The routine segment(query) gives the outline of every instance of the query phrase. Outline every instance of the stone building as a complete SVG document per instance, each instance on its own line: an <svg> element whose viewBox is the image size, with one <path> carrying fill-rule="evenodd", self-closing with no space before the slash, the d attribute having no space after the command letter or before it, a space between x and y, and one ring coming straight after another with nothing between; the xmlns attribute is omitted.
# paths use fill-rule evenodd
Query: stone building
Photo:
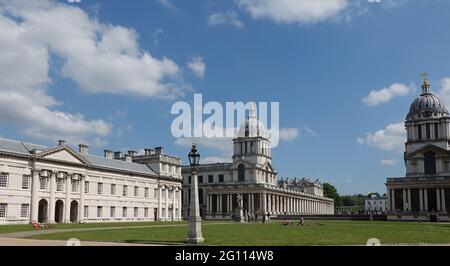
<svg viewBox="0 0 450 266"><path fill-rule="evenodd" d="M139 221L153 221L157 220L168 221L181 220L181 164L180 159L164 154L162 148L152 149L146 149L142 156L132 150L123 156L121 152L104 151L104 157L89 154L88 146L79 144L79 150L75 151L62 140L54 147L47 147L14 140L0 139L0 224L9 224L37 222L44 223L120 222Z"/></svg>
<svg viewBox="0 0 450 266"><path fill-rule="evenodd" d="M405 146L404 158L406 169L406 177L388 178L386 183L388 200L388 220L428 220L432 217L438 216L441 220L449 220L448 206L450 206L450 122L449 113L441 99L430 92L430 84L427 78L425 77L422 87L422 93L411 105L405 124L407 133L407 140Z"/></svg>
<svg viewBox="0 0 450 266"><path fill-rule="evenodd" d="M366 213L370 213L371 212L375 214L386 214L388 204L386 195L380 196L375 193L370 193L365 200L364 205L364 209Z"/></svg>
<svg viewBox="0 0 450 266"><path fill-rule="evenodd" d="M199 197L201 212L201 216L207 219L231 219L235 213L237 206L236 197L239 192L243 197L243 206L246 212L253 214L258 214L260 218L265 214L270 213L272 217L279 215L311 215L334 214L334 200L324 197L318 183L311 184L303 180L303 186L299 183L295 186L290 186L294 183L280 184L277 178L277 171L272 164L272 158L271 147L267 132L253 112L242 126L232 144L234 152L231 163L225 163L203 164L198 167L199 191ZM188 212L190 196L191 171L190 166L182 167L183 183L183 212L184 218L188 218Z"/></svg>

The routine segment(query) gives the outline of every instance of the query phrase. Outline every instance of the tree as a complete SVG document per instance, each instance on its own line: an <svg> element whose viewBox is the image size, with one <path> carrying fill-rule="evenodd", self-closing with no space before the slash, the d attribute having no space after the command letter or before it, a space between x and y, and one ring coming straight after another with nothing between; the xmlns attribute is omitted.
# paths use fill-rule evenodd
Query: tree
<svg viewBox="0 0 450 266"><path fill-rule="evenodd" d="M332 185L328 183L323 183L323 188L324 196L330 198L334 199L335 203L335 206L340 206L340 197L338 193L336 188Z"/></svg>

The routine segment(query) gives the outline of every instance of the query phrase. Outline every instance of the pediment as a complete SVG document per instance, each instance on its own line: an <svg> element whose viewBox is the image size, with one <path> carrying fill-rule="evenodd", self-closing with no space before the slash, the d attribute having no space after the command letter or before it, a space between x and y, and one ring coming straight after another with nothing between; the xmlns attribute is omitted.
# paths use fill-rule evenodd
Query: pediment
<svg viewBox="0 0 450 266"><path fill-rule="evenodd" d="M85 164L86 162L79 156L77 154L66 147L62 148L59 148L55 150L48 151L37 156L41 157L40 158L53 160L71 163L80 164Z"/></svg>
<svg viewBox="0 0 450 266"><path fill-rule="evenodd" d="M432 151L437 155L448 155L449 153L449 151L445 149L439 147L432 144L428 144L407 155L407 158L417 157L428 151Z"/></svg>

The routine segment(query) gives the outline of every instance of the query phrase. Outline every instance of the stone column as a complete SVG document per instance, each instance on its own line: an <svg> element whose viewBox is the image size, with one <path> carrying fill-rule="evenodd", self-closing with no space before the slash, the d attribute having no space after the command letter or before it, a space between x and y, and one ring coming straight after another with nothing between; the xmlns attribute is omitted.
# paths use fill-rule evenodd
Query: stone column
<svg viewBox="0 0 450 266"><path fill-rule="evenodd" d="M261 196L262 206L261 211L261 215L265 216L267 212L267 201L266 203L267 197L266 193L262 193Z"/></svg>
<svg viewBox="0 0 450 266"><path fill-rule="evenodd" d="M419 192L419 199L420 211L423 211L424 209L424 202L423 195L423 191L420 187Z"/></svg>
<svg viewBox="0 0 450 266"><path fill-rule="evenodd" d="M436 190L436 195L437 207L437 211L440 212L441 210L441 199L440 195L441 196L440 190L438 187Z"/></svg>
<svg viewBox="0 0 450 266"><path fill-rule="evenodd" d="M218 195L219 199L219 213L222 214L223 214L223 195L221 194Z"/></svg>
<svg viewBox="0 0 450 266"><path fill-rule="evenodd" d="M391 201L392 205L391 209L392 211L396 211L395 195L395 189L391 189Z"/></svg>
<svg viewBox="0 0 450 266"><path fill-rule="evenodd" d="M387 189L387 194L386 192L387 196L387 210L392 210L391 207L391 189Z"/></svg>
<svg viewBox="0 0 450 266"><path fill-rule="evenodd" d="M428 211L428 195L426 187L423 191L424 193L424 210L427 211Z"/></svg>
<svg viewBox="0 0 450 266"><path fill-rule="evenodd" d="M168 216L169 212L169 188L167 185L165 188L165 215L164 220L167 221L169 220Z"/></svg>
<svg viewBox="0 0 450 266"><path fill-rule="evenodd" d="M66 176L65 183L66 181L65 186L65 196L64 221L66 223L70 223L70 208L71 204L70 200L71 186L71 174L69 174Z"/></svg>
<svg viewBox="0 0 450 266"><path fill-rule="evenodd" d="M441 189L441 193L442 195L441 194L442 204L442 212L446 212L447 211L446 206L446 200L445 189L443 189L445 188Z"/></svg>
<svg viewBox="0 0 450 266"><path fill-rule="evenodd" d="M81 176L80 185L80 199L79 214L79 218L78 219L80 223L83 223L84 221L84 213L85 197L84 193L85 181L85 176Z"/></svg>
<svg viewBox="0 0 450 266"><path fill-rule="evenodd" d="M192 173L191 192L191 202L190 207L191 211L189 217L189 230L187 242L189 243L198 244L205 242L202 236L201 221L199 203L198 186L197 173Z"/></svg>
<svg viewBox="0 0 450 266"><path fill-rule="evenodd" d="M176 197L176 191L175 187L172 187L172 207L173 205L172 210L172 221L175 221L176 215L176 200L175 195Z"/></svg>
<svg viewBox="0 0 450 266"><path fill-rule="evenodd" d="M33 169L32 172L32 184L31 203L31 216L30 214L31 219L31 223L36 223L38 222L39 202L39 170L37 169Z"/></svg>
<svg viewBox="0 0 450 266"><path fill-rule="evenodd" d="M411 189L408 189L407 192L408 206L408 210L411 211L412 211L412 206L411 193Z"/></svg>
<svg viewBox="0 0 450 266"><path fill-rule="evenodd" d="M157 221L161 221L162 219L162 186L160 183L158 186L158 218L159 220Z"/></svg>
<svg viewBox="0 0 450 266"><path fill-rule="evenodd" d="M407 205L408 207L407 202L407 197L406 193L407 193L406 189L403 189L403 210L401 211L406 211L408 210Z"/></svg>
<svg viewBox="0 0 450 266"><path fill-rule="evenodd" d="M55 222L55 205L56 199L55 201L56 185L56 174L54 171L52 174L51 172L50 183L50 191L49 210L48 216L49 218L49 222L50 224L54 224Z"/></svg>
<svg viewBox="0 0 450 266"><path fill-rule="evenodd" d="M182 189L181 186L179 189L178 187L178 220L181 221L182 219L182 195L181 197L182 193L181 194Z"/></svg>

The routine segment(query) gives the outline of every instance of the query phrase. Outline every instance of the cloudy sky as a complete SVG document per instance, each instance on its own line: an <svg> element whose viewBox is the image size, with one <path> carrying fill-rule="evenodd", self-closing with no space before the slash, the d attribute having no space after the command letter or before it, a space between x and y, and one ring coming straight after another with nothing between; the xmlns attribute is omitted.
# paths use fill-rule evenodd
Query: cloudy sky
<svg viewBox="0 0 450 266"><path fill-rule="evenodd" d="M53 146L58 139L66 139L74 148L80 143L89 144L93 153L101 154L103 149L124 150L164 146L167 152L185 158L191 141L172 138L170 127L175 116L170 114L172 104L179 100L193 102L193 93L202 93L205 101L255 101L280 102L281 143L273 152L273 162L282 177L310 177L333 183L341 193L384 192L386 176L403 176L405 170L402 159L405 136L403 122L410 104L419 92L420 72L429 71L433 91L450 103L450 34L448 30L450 1L374 0L198 0L141 0L137 1L55 0L0 0L0 136ZM214 140L197 140L206 162L221 161L231 157L230 139Z"/></svg>

